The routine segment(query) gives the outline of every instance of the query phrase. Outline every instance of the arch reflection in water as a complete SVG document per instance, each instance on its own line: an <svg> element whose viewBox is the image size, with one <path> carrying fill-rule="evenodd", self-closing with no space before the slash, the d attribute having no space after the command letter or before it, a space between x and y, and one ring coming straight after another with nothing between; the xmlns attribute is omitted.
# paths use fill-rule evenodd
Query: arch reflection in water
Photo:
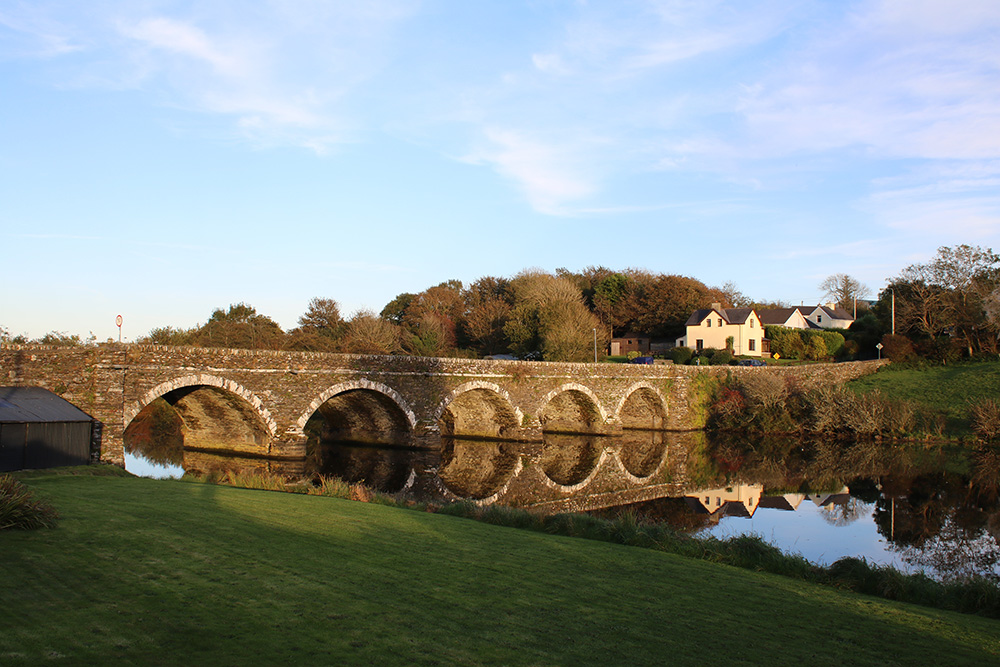
<svg viewBox="0 0 1000 667"><path fill-rule="evenodd" d="M606 440L595 436L545 433L539 462L547 477L556 483L565 486L571 486L581 483L593 473L605 448Z"/></svg>
<svg viewBox="0 0 1000 667"><path fill-rule="evenodd" d="M663 431L627 430L615 438L619 445L618 450L618 456L626 470L635 477L642 478L648 477L660 469L667 456L668 450L668 437Z"/></svg>
<svg viewBox="0 0 1000 667"><path fill-rule="evenodd" d="M396 446L363 445L349 442L332 442L324 441L320 446L318 462L314 461L308 472L328 477L337 477L351 483L362 483L371 488L383 492L394 493L404 490L413 475L434 467L439 457L438 453L433 450Z"/></svg>
<svg viewBox="0 0 1000 667"><path fill-rule="evenodd" d="M523 444L509 441L445 438L441 439L439 477L447 489L459 497L473 499L482 499L496 494L511 478L517 470Z"/></svg>

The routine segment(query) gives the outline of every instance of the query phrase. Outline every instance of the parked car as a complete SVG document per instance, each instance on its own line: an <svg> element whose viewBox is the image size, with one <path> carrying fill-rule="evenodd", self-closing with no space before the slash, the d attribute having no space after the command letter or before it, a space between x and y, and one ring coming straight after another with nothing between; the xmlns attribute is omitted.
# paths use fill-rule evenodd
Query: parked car
<svg viewBox="0 0 1000 667"><path fill-rule="evenodd" d="M654 364L654 358L650 356L648 357L637 357L628 362L634 364L639 364L650 365Z"/></svg>
<svg viewBox="0 0 1000 667"><path fill-rule="evenodd" d="M761 359L740 359L735 362L735 365L742 366L748 366L755 367L766 366L766 362Z"/></svg>

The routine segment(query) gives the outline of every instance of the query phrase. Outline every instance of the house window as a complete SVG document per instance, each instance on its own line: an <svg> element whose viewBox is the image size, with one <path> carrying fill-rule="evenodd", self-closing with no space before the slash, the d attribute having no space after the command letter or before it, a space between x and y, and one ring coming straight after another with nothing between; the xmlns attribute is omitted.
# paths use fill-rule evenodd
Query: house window
<svg viewBox="0 0 1000 667"><path fill-rule="evenodd" d="M707 327L711 327L712 325L712 321L709 317L709 319L707 319L706 324Z"/></svg>
<svg viewBox="0 0 1000 667"><path fill-rule="evenodd" d="M753 339L749 339L748 341L749 351L755 351L755 342L757 342Z"/></svg>
<svg viewBox="0 0 1000 667"><path fill-rule="evenodd" d="M704 343L702 339L697 339L696 342L696 349L700 351L704 348Z"/></svg>
<svg viewBox="0 0 1000 667"><path fill-rule="evenodd" d="M817 315L817 323L821 323L822 321L822 315Z"/></svg>
<svg viewBox="0 0 1000 667"><path fill-rule="evenodd" d="M754 320L750 318L749 323L750 328L754 328Z"/></svg>
<svg viewBox="0 0 1000 667"><path fill-rule="evenodd" d="M723 322L721 318L719 318L718 321L718 326L721 327L723 326Z"/></svg>

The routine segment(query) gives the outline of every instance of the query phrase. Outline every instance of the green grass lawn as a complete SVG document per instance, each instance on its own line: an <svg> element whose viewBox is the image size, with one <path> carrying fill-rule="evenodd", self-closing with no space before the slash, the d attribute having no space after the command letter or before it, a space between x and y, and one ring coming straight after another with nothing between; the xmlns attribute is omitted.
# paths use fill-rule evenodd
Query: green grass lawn
<svg viewBox="0 0 1000 667"><path fill-rule="evenodd" d="M493 526L465 519L330 498L241 489L190 482L41 472L24 477L26 483L58 508L62 517L57 529L0 532L0 664L33 664L57 660L67 664L529 664L533 665L690 664L786 664L831 665L996 664L1000 659L1000 622L881 600L820 586L643 549Z"/></svg>
<svg viewBox="0 0 1000 667"><path fill-rule="evenodd" d="M923 405L928 409L940 411L946 415L948 432L957 435L966 435L970 433L968 412L970 403L987 398L1000 398L1000 362L977 362L921 368L885 369L847 384L856 391L867 391L878 390L890 398L913 401Z"/></svg>

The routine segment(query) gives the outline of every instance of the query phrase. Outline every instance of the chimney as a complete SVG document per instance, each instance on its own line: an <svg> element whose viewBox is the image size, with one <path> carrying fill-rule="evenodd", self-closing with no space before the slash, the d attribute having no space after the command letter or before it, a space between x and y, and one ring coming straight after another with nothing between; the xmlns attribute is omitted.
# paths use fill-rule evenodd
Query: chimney
<svg viewBox="0 0 1000 667"><path fill-rule="evenodd" d="M722 311L721 305L719 302L715 302L711 304L711 308L718 311Z"/></svg>

